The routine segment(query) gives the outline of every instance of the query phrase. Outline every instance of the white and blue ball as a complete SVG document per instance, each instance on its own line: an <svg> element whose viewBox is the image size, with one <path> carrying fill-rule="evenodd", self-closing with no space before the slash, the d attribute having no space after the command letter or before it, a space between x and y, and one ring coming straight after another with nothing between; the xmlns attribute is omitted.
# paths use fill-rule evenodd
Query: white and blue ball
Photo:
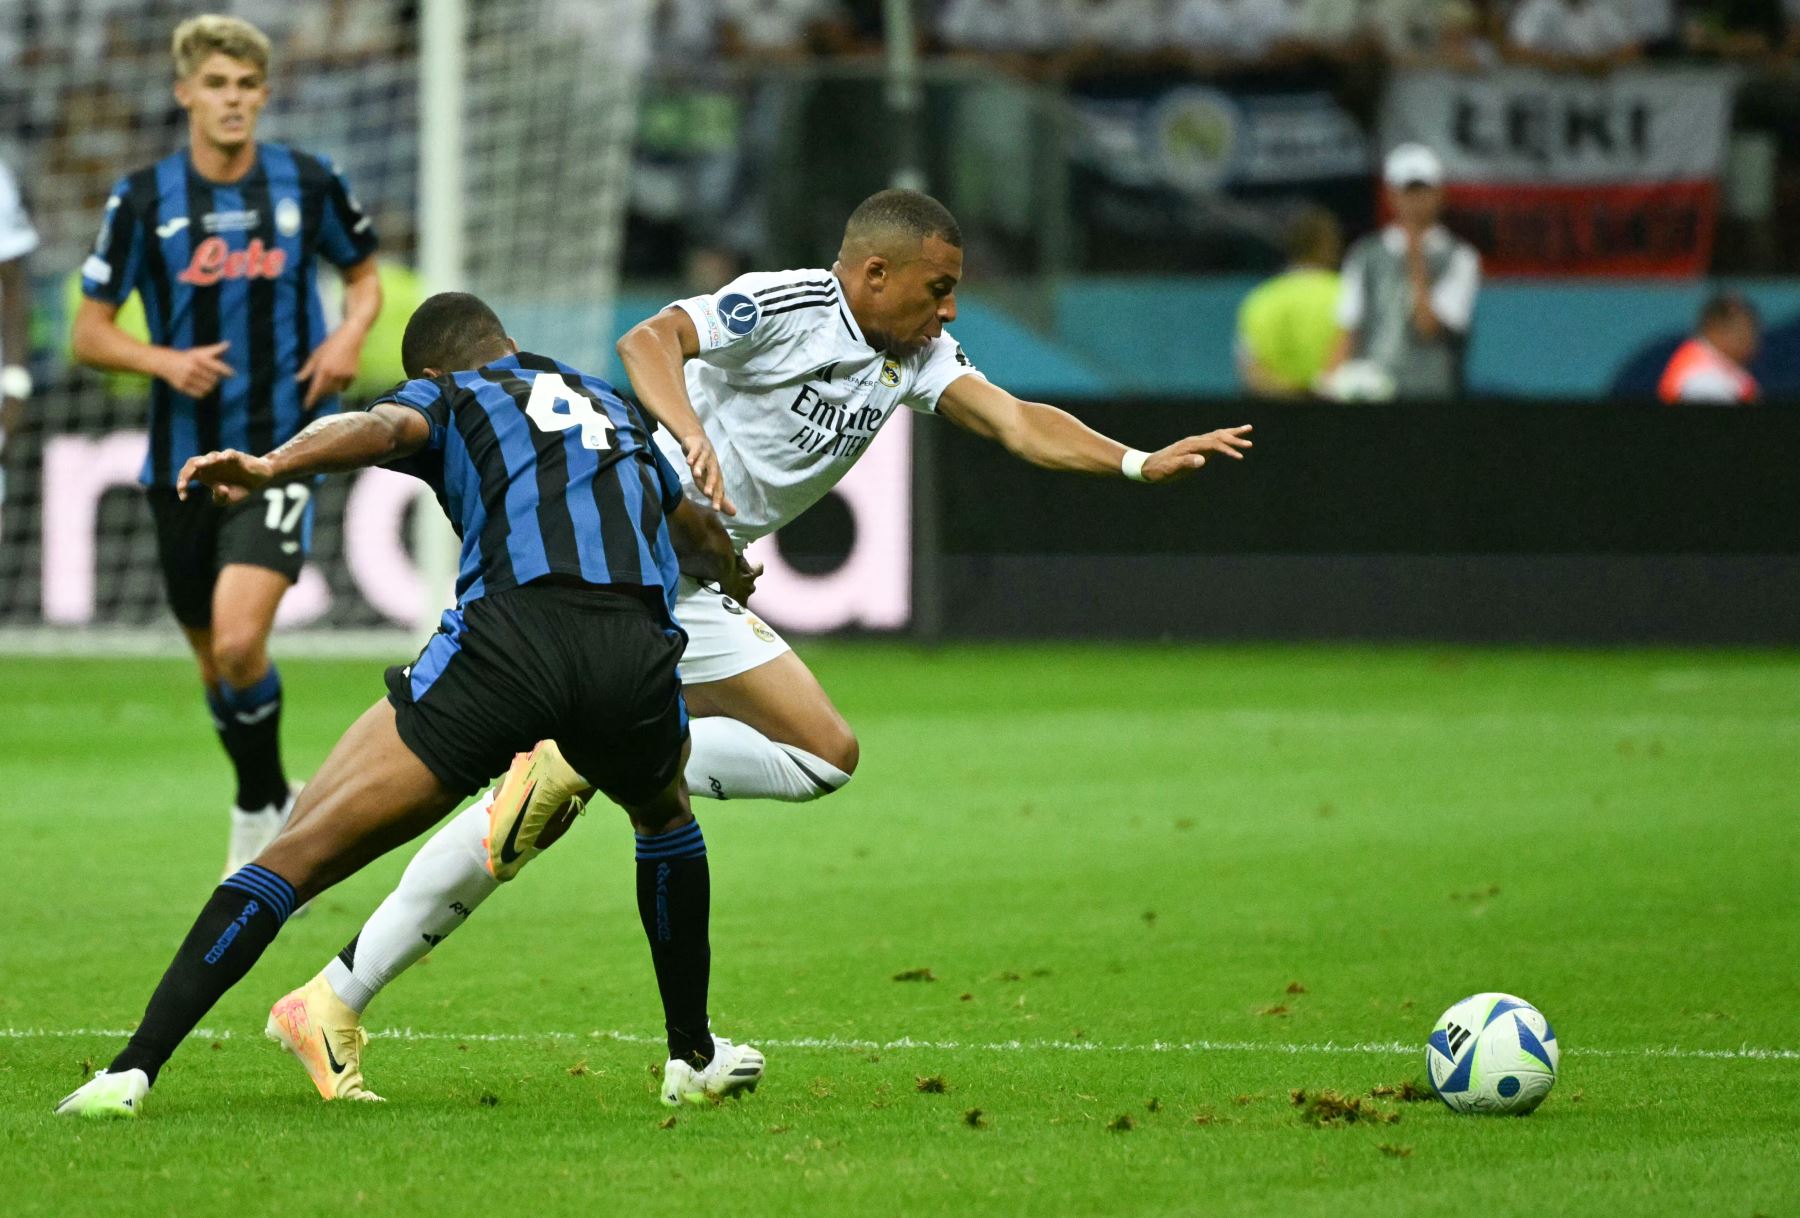
<svg viewBox="0 0 1800 1218"><path fill-rule="evenodd" d="M1545 1016L1527 1001L1504 993L1480 993L1457 1002L1440 1017L1428 1040L1426 1058L1429 1077L1440 1098L1453 1112L1522 1115L1534 1110L1549 1093L1556 1079L1560 1055L1555 1033Z"/></svg>

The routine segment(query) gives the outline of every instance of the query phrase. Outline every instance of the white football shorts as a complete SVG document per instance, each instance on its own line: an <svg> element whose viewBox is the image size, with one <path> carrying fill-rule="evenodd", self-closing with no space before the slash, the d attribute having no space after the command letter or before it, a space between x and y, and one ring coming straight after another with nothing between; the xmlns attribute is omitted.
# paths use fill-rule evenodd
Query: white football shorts
<svg viewBox="0 0 1800 1218"><path fill-rule="evenodd" d="M674 615L690 636L679 668L683 684L693 685L722 680L750 670L775 659L792 649L781 636L755 613L717 589L684 575L680 577Z"/></svg>

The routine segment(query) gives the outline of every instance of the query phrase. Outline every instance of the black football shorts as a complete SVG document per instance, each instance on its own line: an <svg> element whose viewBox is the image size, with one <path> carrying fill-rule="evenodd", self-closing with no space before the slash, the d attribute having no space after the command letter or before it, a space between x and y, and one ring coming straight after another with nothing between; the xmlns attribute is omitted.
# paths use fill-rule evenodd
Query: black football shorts
<svg viewBox="0 0 1800 1218"><path fill-rule="evenodd" d="M265 487L234 506L216 506L202 485L185 501L170 487L145 488L155 525L160 563L169 603L179 623L186 627L202 630L211 626L213 592L220 570L233 563L268 568L295 583L311 548L313 517L313 485L306 480Z"/></svg>
<svg viewBox="0 0 1800 1218"><path fill-rule="evenodd" d="M411 665L388 668L386 682L400 737L451 792L466 796L481 788L541 739L553 739L570 765L617 803L644 803L675 779L689 729L677 668L686 639L636 596L593 587L538 582L486 595L444 614L437 632Z"/></svg>

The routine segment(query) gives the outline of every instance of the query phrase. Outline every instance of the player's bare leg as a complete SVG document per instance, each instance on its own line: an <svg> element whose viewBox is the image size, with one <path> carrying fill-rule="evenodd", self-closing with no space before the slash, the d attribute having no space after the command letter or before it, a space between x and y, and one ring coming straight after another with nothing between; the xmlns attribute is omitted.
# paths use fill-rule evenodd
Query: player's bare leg
<svg viewBox="0 0 1800 1218"><path fill-rule="evenodd" d="M223 567L213 591L211 628L185 630L196 655L218 731L236 772L237 792L231 815L231 835L225 874L229 875L250 860L273 839L290 807L290 790L281 759L279 741L282 695L279 673L269 659L267 644L280 601L291 586L285 575L264 567L235 563Z"/></svg>
<svg viewBox="0 0 1800 1218"><path fill-rule="evenodd" d="M690 711L691 752L684 769L692 794L744 793L797 801L815 799L842 787L858 763L858 744L852 731L812 672L791 650L734 677L684 687ZM385 986L454 932L499 885L497 870L509 878L535 851L511 868L497 868L490 854L490 811L496 796L491 792L442 826L414 856L397 886L335 959L329 961L319 975L351 1014L360 1015Z"/></svg>
<svg viewBox="0 0 1800 1218"><path fill-rule="evenodd" d="M685 693L692 717L693 752L686 771L692 793L717 798L771 798L794 802L818 798L843 788L859 762L859 746L854 733L813 673L794 652L788 651L765 663L728 678L686 686Z"/></svg>
<svg viewBox="0 0 1800 1218"><path fill-rule="evenodd" d="M300 797L291 823L255 861L223 881L206 904L158 986L131 1041L100 1076L65 1100L58 1110L76 1114L118 1114L104 1093L134 1071L140 1080L137 1099L195 1025L256 962L295 907L431 825L459 801L399 739L393 708L385 699L371 707L348 730Z"/></svg>

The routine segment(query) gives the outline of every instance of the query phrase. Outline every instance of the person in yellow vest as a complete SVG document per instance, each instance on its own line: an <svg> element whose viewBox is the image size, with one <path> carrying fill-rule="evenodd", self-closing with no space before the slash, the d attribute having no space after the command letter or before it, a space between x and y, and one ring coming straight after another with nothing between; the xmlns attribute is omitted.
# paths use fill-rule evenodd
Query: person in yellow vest
<svg viewBox="0 0 1800 1218"><path fill-rule="evenodd" d="M1295 398L1307 394L1316 378L1323 372L1336 340L1335 308L1341 287L1336 269L1342 252L1342 236L1336 217L1322 208L1308 207L1291 224L1286 238L1291 264L1285 272L1258 286L1245 298L1238 315L1236 352L1240 378L1253 395L1270 398Z"/></svg>
<svg viewBox="0 0 1800 1218"><path fill-rule="evenodd" d="M1754 357L1760 343L1760 322L1754 306L1738 292L1724 292L1711 297L1702 308L1696 334L1675 351L1660 380L1657 394L1664 403L1750 404L1760 397L1760 388L1746 366Z"/></svg>

